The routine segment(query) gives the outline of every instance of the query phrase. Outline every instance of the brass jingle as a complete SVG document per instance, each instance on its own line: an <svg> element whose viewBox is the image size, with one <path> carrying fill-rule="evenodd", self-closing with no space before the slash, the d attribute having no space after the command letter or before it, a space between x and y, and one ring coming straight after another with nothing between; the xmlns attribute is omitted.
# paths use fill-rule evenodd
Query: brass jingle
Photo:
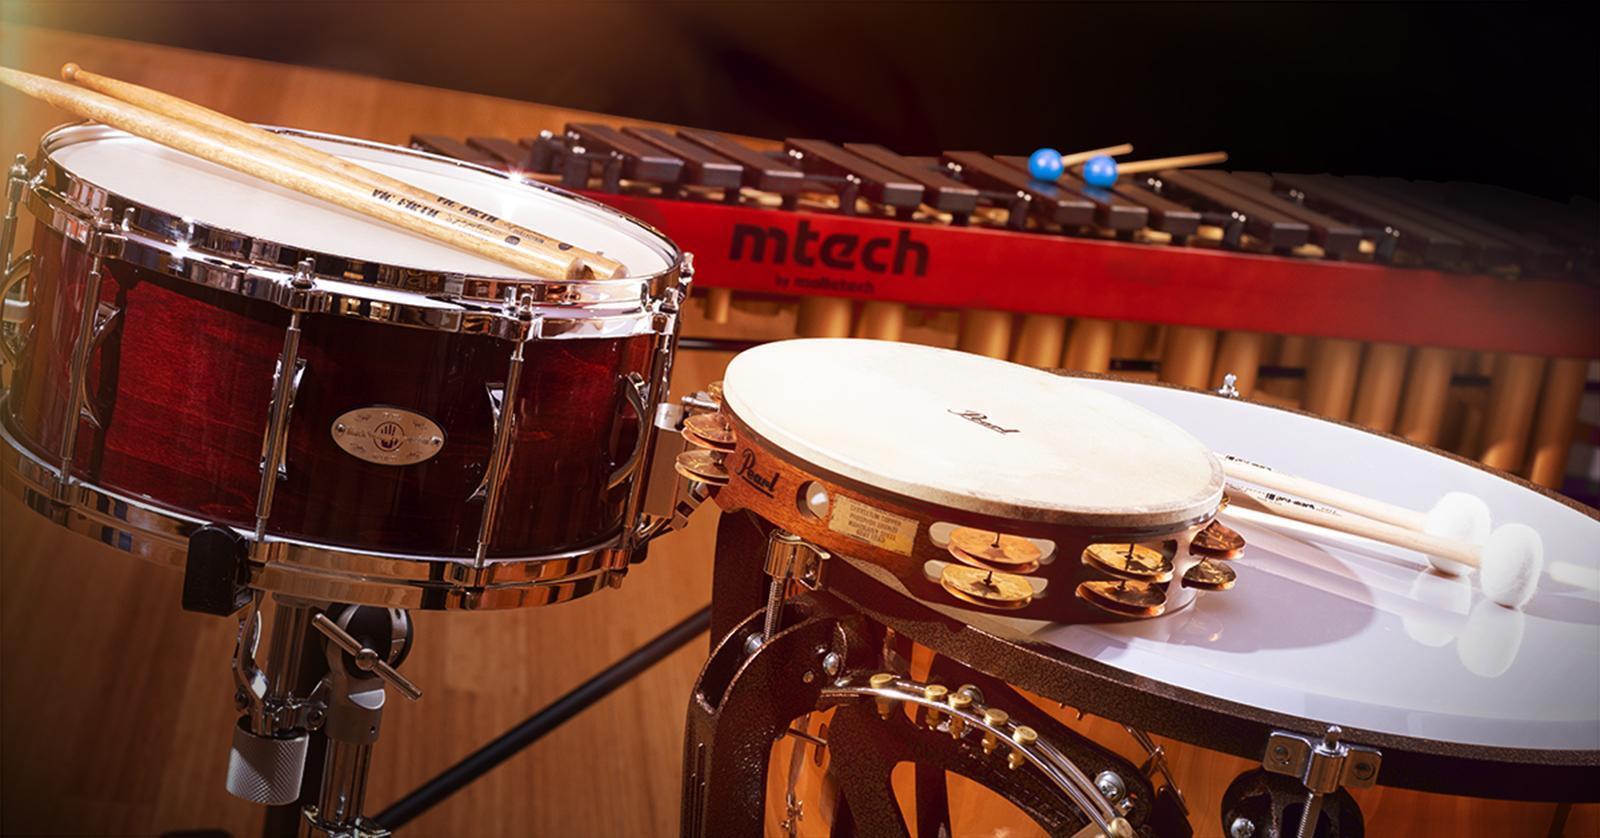
<svg viewBox="0 0 1600 838"><path fill-rule="evenodd" d="M710 400L720 403L724 402L723 381L721 380L711 382L704 391Z"/></svg>
<svg viewBox="0 0 1600 838"><path fill-rule="evenodd" d="M734 451L736 446L734 444L720 445L712 442L685 428L679 432L686 443L699 448L721 453L730 453Z"/></svg>
<svg viewBox="0 0 1600 838"><path fill-rule="evenodd" d="M685 435L691 434L708 443L710 447L730 450L734 447L736 439L732 426L727 417L718 411L696 414L685 419L683 424Z"/></svg>
<svg viewBox="0 0 1600 838"><path fill-rule="evenodd" d="M1144 545L1099 543L1089 545L1082 554L1083 563L1116 577L1159 584L1169 582L1172 578L1174 569L1171 560L1161 551Z"/></svg>
<svg viewBox="0 0 1600 838"><path fill-rule="evenodd" d="M986 566L990 565L1010 567L1030 565L1036 566L1043 552L1028 539L1020 537L967 527L954 527L949 534L949 548L953 555L958 550Z"/></svg>
<svg viewBox="0 0 1600 838"><path fill-rule="evenodd" d="M711 451L697 448L684 451L677 456L674 466L679 473L692 480L718 485L723 485L729 482L730 476L723 464L720 455Z"/></svg>
<svg viewBox="0 0 1600 838"><path fill-rule="evenodd" d="M1189 551L1191 555L1211 559L1233 560L1239 558L1243 553L1246 543L1239 533L1218 521L1214 520L1195 535L1190 545Z"/></svg>
<svg viewBox="0 0 1600 838"><path fill-rule="evenodd" d="M1233 587L1236 581L1237 575L1233 568L1222 562L1206 559L1198 563L1185 572L1182 581L1184 587L1210 591L1224 591Z"/></svg>
<svg viewBox="0 0 1600 838"><path fill-rule="evenodd" d="M1023 608L1032 602L1033 588L1024 577L993 570L986 570L950 563L941 571L941 586L955 598L977 606L1009 610Z"/></svg>
<svg viewBox="0 0 1600 838"><path fill-rule="evenodd" d="M1023 564L1010 564L988 563L968 554L951 544L947 551L955 558L966 565L985 570L997 570L1022 574L1031 573L1039 569L1039 563L1035 562Z"/></svg>
<svg viewBox="0 0 1600 838"><path fill-rule="evenodd" d="M1083 582L1076 590L1077 595L1086 602L1107 612L1121 616L1147 618L1160 616L1165 610L1166 592L1159 586L1133 581L1101 581Z"/></svg>

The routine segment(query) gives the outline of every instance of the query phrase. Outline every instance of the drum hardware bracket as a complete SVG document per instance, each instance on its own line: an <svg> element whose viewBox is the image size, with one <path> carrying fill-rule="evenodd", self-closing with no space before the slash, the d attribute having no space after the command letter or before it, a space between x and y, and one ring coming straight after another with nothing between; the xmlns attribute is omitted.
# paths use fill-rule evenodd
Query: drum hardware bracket
<svg viewBox="0 0 1600 838"><path fill-rule="evenodd" d="M1314 833L1324 796L1341 788L1366 788L1375 784L1381 762L1381 752L1372 748L1342 743L1342 728L1330 725L1320 740L1308 736L1280 730L1270 734L1262 764L1267 771L1296 778L1302 782L1308 792L1297 834L1299 838L1310 838Z"/></svg>
<svg viewBox="0 0 1600 838"><path fill-rule="evenodd" d="M793 534L775 528L769 535L764 570L770 578L768 593L764 611L762 630L759 635L752 634L746 641L746 651L752 653L776 634L780 627L783 608L790 580L795 579L812 591L820 589L823 572L823 563L831 554Z"/></svg>
<svg viewBox="0 0 1600 838"><path fill-rule="evenodd" d="M26 300L12 300L9 293L24 278L28 276L32 260L31 251L12 259L18 218L17 211L23 189L29 178L25 155L18 154L6 178L6 208L4 217L0 222L0 267L4 268L0 276L0 323L19 325L27 320L30 303ZM0 332L0 360L8 364L16 364L15 353L5 335Z"/></svg>
<svg viewBox="0 0 1600 838"><path fill-rule="evenodd" d="M232 616L251 601L253 595L247 585L249 542L233 528L219 524L209 524L198 528L189 535L187 554L183 578L181 605L183 610L225 617Z"/></svg>

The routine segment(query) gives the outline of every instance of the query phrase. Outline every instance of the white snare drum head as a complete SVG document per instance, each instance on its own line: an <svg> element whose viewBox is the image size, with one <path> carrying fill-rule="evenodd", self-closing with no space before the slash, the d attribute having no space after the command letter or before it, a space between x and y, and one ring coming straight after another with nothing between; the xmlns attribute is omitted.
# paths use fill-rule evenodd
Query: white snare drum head
<svg viewBox="0 0 1600 838"><path fill-rule="evenodd" d="M390 225L103 126L85 126L59 131L49 155L63 168L105 190L153 208L211 226L286 245L371 262L428 271L490 277L525 277L514 269L433 241ZM643 277L665 271L673 265L673 248L664 238L616 213L583 203L551 190L428 155L356 141L287 134L292 139L567 242L609 256L625 265L629 276Z"/></svg>
<svg viewBox="0 0 1600 838"><path fill-rule="evenodd" d="M1448 491L1465 491L1484 499L1496 525L1521 522L1536 529L1544 541L1545 568L1536 595L1520 612L1487 601L1475 576L1452 579L1430 572L1421 554L1288 524L1269 528L1240 510L1223 516L1248 542L1232 591L1201 595L1190 607L1158 619L1114 625L1028 626L1036 639L1139 676L1235 703L1324 723L1442 742L1510 748L1600 750L1600 521L1571 506L1467 464L1395 440L1307 416L1194 392L1140 384L1080 379L1081 386L1134 402L1179 422L1209 446L1294 474L1417 510L1427 510Z"/></svg>
<svg viewBox="0 0 1600 838"><path fill-rule="evenodd" d="M867 340L813 339L770 343L739 354L729 365L724 382L726 405L753 432L792 456L860 484L923 501L977 513L1052 524L1156 527L1190 522L1214 510L1222 488L1221 466L1199 442L1172 422L1110 394L1043 371L967 353L910 344Z"/></svg>

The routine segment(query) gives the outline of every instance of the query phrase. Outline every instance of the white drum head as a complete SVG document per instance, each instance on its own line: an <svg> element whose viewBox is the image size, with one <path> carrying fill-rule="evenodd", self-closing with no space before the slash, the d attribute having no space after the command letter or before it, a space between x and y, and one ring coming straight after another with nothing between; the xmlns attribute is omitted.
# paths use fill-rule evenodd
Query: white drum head
<svg viewBox="0 0 1600 838"><path fill-rule="evenodd" d="M1420 554L1289 524L1267 527L1231 510L1222 517L1249 542L1243 558L1233 563L1238 583L1226 593L1203 594L1187 609L1160 618L1126 624L1025 626L1034 639L1144 678L1249 707L1350 728L1446 743L1569 751L1600 750L1600 522L1579 509L1468 464L1389 438L1292 412L1172 388L1079 378L1080 386L1129 400L1180 422L1209 446L1283 471L1425 512L1448 491L1465 491L1486 500L1496 525L1522 522L1541 533L1546 563L1537 594L1520 612L1487 601L1475 576L1451 579L1427 571L1428 561Z"/></svg>
<svg viewBox="0 0 1600 838"><path fill-rule="evenodd" d="M856 483L925 502L986 515L1068 526L1157 527L1190 523L1215 510L1223 486L1220 464L1198 441L1169 420L1103 391L1036 369L966 353L911 344L864 340L813 339L773 342L739 354L729 365L724 382L725 403L736 419L777 449Z"/></svg>
<svg viewBox="0 0 1600 838"><path fill-rule="evenodd" d="M370 262L426 271L488 277L527 278L526 274L311 197L299 194L119 131L94 125L56 131L48 154L59 166L109 192L176 216L280 244ZM414 185L620 261L632 277L650 276L670 269L676 257L674 249L662 236L622 215L575 199L552 189L419 152L327 136L311 136L289 133L288 137Z"/></svg>

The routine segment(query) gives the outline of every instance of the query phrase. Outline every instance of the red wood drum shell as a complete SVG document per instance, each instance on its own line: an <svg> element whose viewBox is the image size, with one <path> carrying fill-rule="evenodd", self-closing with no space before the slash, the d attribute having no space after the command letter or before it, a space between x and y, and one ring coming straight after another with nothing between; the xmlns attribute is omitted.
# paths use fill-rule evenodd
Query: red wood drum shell
<svg viewBox="0 0 1600 838"><path fill-rule="evenodd" d="M361 550L435 556L472 556L484 503L470 498L485 476L495 426L487 386L505 382L514 343L499 338L403 327L323 314L305 314L298 353L305 366L293 404L283 476L273 497L269 535ZM81 480L201 519L252 529L272 380L290 314L277 306L172 279L125 262L105 262L99 299L122 309L88 364L86 393L102 427L79 421L73 468ZM519 389L505 399L516 428L489 556L533 556L597 544L619 531L628 487L607 488L609 474L632 453L639 420L622 398L618 380L633 371L647 378L656 334L527 342ZM69 404L69 373L90 259L81 245L40 224L34 239L32 323L7 401L10 425L45 462L55 462ZM358 459L335 444L331 426L345 412L368 406L398 407L429 418L445 432L438 455L410 466L383 465Z"/></svg>

